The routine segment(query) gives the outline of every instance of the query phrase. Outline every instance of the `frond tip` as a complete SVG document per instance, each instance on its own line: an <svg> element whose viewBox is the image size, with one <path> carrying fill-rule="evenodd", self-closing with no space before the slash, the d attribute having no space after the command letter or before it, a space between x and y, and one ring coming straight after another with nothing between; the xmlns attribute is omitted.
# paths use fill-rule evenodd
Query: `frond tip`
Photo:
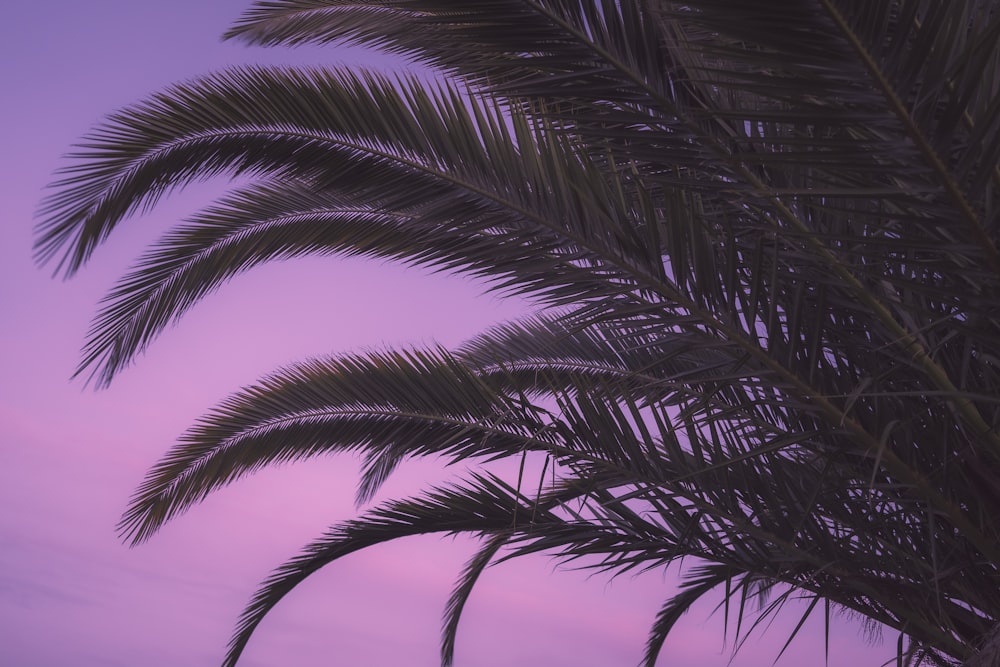
<svg viewBox="0 0 1000 667"><path fill-rule="evenodd" d="M486 475L474 475L463 484L432 490L415 499L385 503L358 519L341 524L307 547L302 554L284 565L265 581L241 616L224 663L224 667L234 667L254 631L262 619L280 600L309 576L324 566L346 555L373 545L412 535L435 533L470 533L476 535L507 532L518 509L523 513L530 507L516 491L497 478Z"/></svg>
<svg viewBox="0 0 1000 667"><path fill-rule="evenodd" d="M363 452L376 465L373 470L390 470L407 457L436 456L455 461L471 457L488 458L517 455L526 450L544 450L557 446L533 411L495 391L443 350L375 354L298 363L229 398L188 432L174 448L149 472L119 524L120 534L134 543L145 541L165 522L192 506L213 491L265 466L340 452ZM384 479L384 475L362 479L363 495L370 496Z"/></svg>

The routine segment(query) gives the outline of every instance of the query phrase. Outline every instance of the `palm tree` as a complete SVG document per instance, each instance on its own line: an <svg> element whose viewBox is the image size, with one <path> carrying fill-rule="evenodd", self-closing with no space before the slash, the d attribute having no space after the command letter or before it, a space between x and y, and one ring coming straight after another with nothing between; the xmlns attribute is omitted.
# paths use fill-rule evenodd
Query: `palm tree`
<svg viewBox="0 0 1000 667"><path fill-rule="evenodd" d="M222 173L252 177L222 200L165 236L110 293L91 331L78 372L106 385L169 323L226 280L263 261L308 254L354 254L386 258L485 278L495 290L530 296L540 312L485 332L457 349L413 349L310 361L284 368L229 397L189 430L141 484L119 526L124 538L139 543L212 491L266 465L347 450L364 457L358 499L368 500L392 471L411 456L477 463L464 480L376 506L324 534L266 580L240 618L225 665L234 665L256 625L296 584L343 555L407 535L437 532L476 534L483 545L462 573L446 609L442 662L451 663L458 619L479 575L490 562L542 551L614 574L698 558L654 620L644 659L649 666L680 614L712 590L739 606L773 588L860 615L909 639L899 657L939 664L994 665L1000 638L1000 358L1000 4L994 0L804 0L748 3L737 0L484 0L473 4L427 0L272 0L256 3L226 36L255 44L360 43L410 58L438 74L422 78L317 68L235 68L171 88L113 115L89 137L43 207L36 256L74 274L122 219L177 186ZM530 454L545 463L541 481L506 482L480 463Z"/></svg>

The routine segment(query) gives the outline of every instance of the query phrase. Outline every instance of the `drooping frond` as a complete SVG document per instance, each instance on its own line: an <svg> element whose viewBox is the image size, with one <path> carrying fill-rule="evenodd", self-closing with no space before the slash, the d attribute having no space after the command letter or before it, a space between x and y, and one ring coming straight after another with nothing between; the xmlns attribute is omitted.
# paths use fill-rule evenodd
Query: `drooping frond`
<svg viewBox="0 0 1000 667"><path fill-rule="evenodd" d="M223 172L267 175L269 183L236 193L164 239L111 294L92 331L79 372L89 368L104 385L169 321L232 274L271 258L318 252L365 253L494 277L498 288L537 294L556 303L621 297L639 281L649 286L662 271L658 255L648 253L638 230L633 198L556 136L531 127L525 117L505 115L496 107L450 90L432 90L414 80L393 82L373 74L360 76L344 72L238 69L178 87L113 116L76 157L80 160L47 203L37 245L40 258L51 258L64 247L67 272L75 272L120 220L138 206L151 206L164 191Z"/></svg>
<svg viewBox="0 0 1000 667"><path fill-rule="evenodd" d="M151 206L160 195L187 182L219 174L266 174L274 178L305 178L367 200L370 207L419 211L428 201L442 207L442 193L451 194L452 216L459 204L469 204L474 212L509 213L516 224L538 226L541 237L554 232L579 239L582 251L600 248L627 262L630 225L621 219L611 225L621 227L619 238L606 234L608 218L625 213L612 197L602 197L609 185L601 172L581 161L557 136L548 137L493 105L445 87L429 87L412 78L393 81L376 74L328 70L238 68L178 86L112 116L72 158L77 161L45 204L37 244L39 258L50 259L64 248L66 271L75 272L121 219L140 206ZM551 179L553 169L568 178Z"/></svg>
<svg viewBox="0 0 1000 667"><path fill-rule="evenodd" d="M446 606L442 633L441 652L441 661L442 667L451 667L454 663L454 654L460 618L468 599L471 595L480 575L496 556L508 539L506 533L500 533L488 539L465 566L458 583L453 590Z"/></svg>
<svg viewBox="0 0 1000 667"><path fill-rule="evenodd" d="M442 351L387 353L307 362L292 366L229 398L192 428L152 470L137 491L119 527L122 534L137 543L149 538L165 521L205 497L210 492L266 465L299 460L322 454L351 451L363 452L373 479L361 482L362 498L370 497L387 471L407 457L437 455L456 461L472 456L485 458L516 455L526 450L545 450L555 445L537 411L504 398Z"/></svg>
<svg viewBox="0 0 1000 667"><path fill-rule="evenodd" d="M258 624L281 599L313 573L339 558L370 546L412 535L439 533L503 534L512 530L512 519L518 506L528 507L526 500L497 478L477 475L464 485L432 490L413 500L386 503L367 512L365 516L336 526L322 537L305 548L302 554L283 565L265 581L241 616L223 665L227 667L234 666Z"/></svg>
<svg viewBox="0 0 1000 667"><path fill-rule="evenodd" d="M236 193L195 218L190 224L168 233L108 295L94 323L77 373L91 371L101 385L106 384L163 330L202 298L235 275L266 261L312 254L363 255L390 258L443 270L458 270L491 280L495 289L532 294L556 302L584 298L621 298L620 290L595 279L593 274L575 265L561 246L549 241L550 254L544 253L544 230L523 228L506 213L485 211L475 216L468 208L455 212L454 191L442 193L438 207L432 202L405 211L380 209L332 194L315 185L286 183L252 187Z"/></svg>
<svg viewBox="0 0 1000 667"><path fill-rule="evenodd" d="M655 667L664 643L673 628L680 619L694 604L719 587L731 581L733 577L741 574L737 568L716 565L700 567L690 573L689 577L681 584L681 590L670 598L658 612L647 643L643 663L644 667Z"/></svg>

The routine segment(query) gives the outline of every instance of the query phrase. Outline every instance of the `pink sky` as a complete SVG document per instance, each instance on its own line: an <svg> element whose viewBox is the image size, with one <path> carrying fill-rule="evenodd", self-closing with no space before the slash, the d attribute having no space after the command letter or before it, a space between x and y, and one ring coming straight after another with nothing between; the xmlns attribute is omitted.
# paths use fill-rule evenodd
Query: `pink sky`
<svg viewBox="0 0 1000 667"><path fill-rule="evenodd" d="M237 615L261 578L332 523L352 516L357 463L346 456L267 471L214 495L141 547L129 550L115 538L114 524L144 472L194 419L232 391L283 364L313 355L433 342L451 345L526 308L521 302L499 300L462 279L359 260L311 259L259 267L204 301L153 345L149 353L104 392L68 380L97 302L147 243L222 191L220 183L202 185L165 201L153 213L124 225L77 278L63 283L31 264L32 214L63 153L105 114L169 83L239 62L387 64L361 52L341 50L258 50L220 41L219 36L249 0L181 1L59 0L6 6L0 45L4 100L2 175L4 222L0 261L0 665L13 667L218 665ZM285 600L261 626L240 663L247 666L436 665L441 613L452 582L473 548L468 540L430 537L403 541L357 554L326 569ZM671 591L672 577L656 573L607 581L599 575L554 569L554 562L541 556L499 565L484 576L466 611L457 648L458 667L529 665L599 667L636 664L656 609ZM787 612L759 642L753 639L734 660L722 642L721 621L706 603L684 618L659 662L672 667L770 666L798 616ZM879 665L894 654L895 635L874 649L866 646L856 623L839 621L833 629L830 667ZM778 665L823 664L823 624L817 619L808 624ZM412 492L449 473L419 464L401 472L382 496Z"/></svg>

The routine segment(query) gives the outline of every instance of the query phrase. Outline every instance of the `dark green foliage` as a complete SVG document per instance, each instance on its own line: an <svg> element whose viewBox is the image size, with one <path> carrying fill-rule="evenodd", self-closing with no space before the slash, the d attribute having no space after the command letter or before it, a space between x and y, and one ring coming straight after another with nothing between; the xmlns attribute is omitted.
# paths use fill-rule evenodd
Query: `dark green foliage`
<svg viewBox="0 0 1000 667"><path fill-rule="evenodd" d="M989 665L1000 636L1000 251L1000 4L991 0L602 1L538 0L317 2L258 2L227 36L253 43L357 42L406 56L441 73L441 84L337 70L235 69L182 85L115 114L88 139L43 210L37 253L73 274L124 217L173 188L223 172L257 179L163 238L115 288L94 324L80 369L104 385L166 326L223 281L262 261L306 254L363 254L484 277L496 290L526 294L544 308L539 315L486 332L456 351L426 350L307 362L284 370L232 396L189 431L140 487L120 526L125 537L138 542L214 489L266 464L350 450L363 456L362 501L409 456L485 461L539 452L552 475L536 493L514 488L484 472L451 487L379 506L329 532L267 580L241 619L227 663L233 665L260 618L292 587L340 555L409 534L469 532L485 540L448 604L442 661L450 664L459 614L481 569L493 560L542 551L614 574L694 556L705 561L656 617L645 660L650 665L678 616L713 589L739 608L776 585L905 633L908 660Z"/></svg>

